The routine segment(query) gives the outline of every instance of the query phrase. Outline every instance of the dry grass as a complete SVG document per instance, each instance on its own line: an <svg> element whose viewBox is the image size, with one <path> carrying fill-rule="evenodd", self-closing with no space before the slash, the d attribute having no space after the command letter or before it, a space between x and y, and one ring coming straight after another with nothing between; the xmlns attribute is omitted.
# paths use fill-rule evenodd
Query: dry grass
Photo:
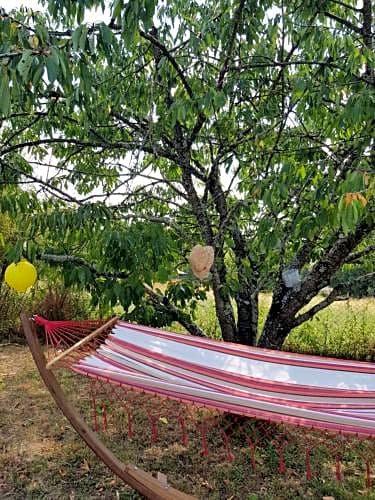
<svg viewBox="0 0 375 500"><path fill-rule="evenodd" d="M15 346L7 346L0 349L0 498L21 499L31 498L68 499L138 498L129 487L124 485L107 470L81 442L55 405L40 379L27 348Z"/></svg>
<svg viewBox="0 0 375 500"><path fill-rule="evenodd" d="M40 380L26 347L9 346L0 348L0 499L131 499L140 497L113 476L86 447L76 435L55 406ZM209 437L210 456L201 457L199 437L190 439L187 449L178 443L178 436L166 420L160 424L160 435L157 443L151 443L148 423L146 414L139 414L134 424L136 436L131 440L113 424L118 417L109 418L109 430L105 439L111 442L111 447L126 461L130 461L149 471L160 471L166 474L173 485L180 489L194 494L199 498L241 500L303 498L321 498L326 495L331 495L337 499L375 498L375 493L366 491L363 479L363 464L349 453L345 460L345 480L342 485L335 482L332 462L326 452L317 451L312 458L312 465L316 479L308 482L304 477L304 456L292 446L285 455L287 470L284 475L277 474L277 456L270 445L257 453L257 472L251 472L248 449L244 443L233 443L236 460L229 464L225 459L225 452L214 434ZM71 401L86 406L87 387L84 380L67 374L63 378L63 384Z"/></svg>

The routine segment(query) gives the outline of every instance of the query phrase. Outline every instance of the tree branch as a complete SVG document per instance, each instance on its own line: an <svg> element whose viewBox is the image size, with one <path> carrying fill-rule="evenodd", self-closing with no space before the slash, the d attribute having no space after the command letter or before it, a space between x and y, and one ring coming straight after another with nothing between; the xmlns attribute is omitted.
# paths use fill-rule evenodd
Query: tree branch
<svg viewBox="0 0 375 500"><path fill-rule="evenodd" d="M304 313L297 316L293 322L293 328L298 326L310 319L316 314L327 307L331 304L336 301L343 300L348 300L349 297L342 297L338 295L338 291L335 287L331 292L326 298L314 306Z"/></svg>
<svg viewBox="0 0 375 500"><path fill-rule="evenodd" d="M369 273L362 275L358 277L353 280L354 282L359 281L371 279L375 277L375 272L370 272L372 273Z"/></svg>
<svg viewBox="0 0 375 500"><path fill-rule="evenodd" d="M0 150L1 155L4 155L16 150L25 148L47 144L70 144L88 147L101 147L103 144L97 143L87 142L71 138L72 139L60 138L46 138L40 139L30 141L26 141L21 143L11 145L7 148Z"/></svg>
<svg viewBox="0 0 375 500"><path fill-rule="evenodd" d="M175 58L171 55L169 50L156 38L150 34L140 30L140 35L145 39L151 42L154 46L158 48L171 64L177 73L186 91L192 100L194 95L192 89L183 72L177 62Z"/></svg>
<svg viewBox="0 0 375 500"><path fill-rule="evenodd" d="M308 320L312 318L315 314L324 309L334 302L339 301L347 300L351 297L347 296L339 296L340 288L346 284L342 283L338 283L335 287L327 297L304 313L297 315L293 323L293 328L298 326ZM360 276L354 279L353 282L371 279L375 277L375 272L371 272Z"/></svg>
<svg viewBox="0 0 375 500"><path fill-rule="evenodd" d="M133 151L134 149L138 149L148 153L161 156L178 164L178 158L170 150L168 151L156 145L148 146L144 144L135 142L121 142L111 143L107 141L99 142L90 142L72 138L44 138L36 140L27 141L9 146L9 147L0 151L0 155L4 155L17 150L34 146L49 144L63 144L74 145L89 148L98 148L112 150L116 150Z"/></svg>
<svg viewBox="0 0 375 500"><path fill-rule="evenodd" d="M354 11L359 13L362 10L359 8L357 8L339 0L330 0L334 3L343 7Z"/></svg>
<svg viewBox="0 0 375 500"><path fill-rule="evenodd" d="M375 252L375 245L371 245L366 248L360 251L349 254L345 261L345 263L350 263L358 260L364 256L369 254L373 252Z"/></svg>
<svg viewBox="0 0 375 500"><path fill-rule="evenodd" d="M239 28L245 3L245 0L241 0L237 10L235 13L234 18L233 25L233 29L230 41L229 41L227 53L218 77L217 85L216 86L218 90L222 90L224 82L224 79L229 67L229 63L232 56L235 39Z"/></svg>
<svg viewBox="0 0 375 500"><path fill-rule="evenodd" d="M68 255L62 255L44 253L40 255L39 259L49 263L59 264L63 264L68 263L78 265L78 266L87 268L91 272L93 276L98 277L103 277L111 279L128 279L131 273L119 272L111 272L99 271L95 266L91 264L81 257Z"/></svg>
<svg viewBox="0 0 375 500"><path fill-rule="evenodd" d="M68 201L79 205L83 204L83 201L77 199L72 196L68 193L62 190L56 186L54 186L40 178L35 177L35 176L13 166L6 163L9 169L13 171L30 180L30 182L39 184L48 190L52 194L58 197L64 201ZM0 160L4 163L5 164L4 160Z"/></svg>
<svg viewBox="0 0 375 500"><path fill-rule="evenodd" d="M295 298L297 302L303 297L304 303L312 299L320 289L328 284L331 277L344 262L353 249L366 237L372 232L374 226L372 222L365 220L358 224L354 231L346 236L338 238L322 257L314 265L303 281L301 290Z"/></svg>
<svg viewBox="0 0 375 500"><path fill-rule="evenodd" d="M258 68L265 68L282 67L282 68L295 65L298 66L304 65L309 66L316 66L331 67L337 69L344 70L345 68L337 64L332 61L327 59L328 60L299 60L277 61L270 61L266 62L252 63L234 66L229 68L234 70L239 71Z"/></svg>
<svg viewBox="0 0 375 500"><path fill-rule="evenodd" d="M358 34L362 34L362 29L351 22L327 11L325 11L322 13L331 19L334 20L340 24L341 24Z"/></svg>
<svg viewBox="0 0 375 500"><path fill-rule="evenodd" d="M147 295L150 297L151 301L155 306L165 310L173 316L177 322L181 324L189 333L193 335L202 337L206 337L206 334L194 323L190 319L189 315L179 310L174 306L170 302L167 297L160 294L156 292L150 287L144 283L144 288Z"/></svg>

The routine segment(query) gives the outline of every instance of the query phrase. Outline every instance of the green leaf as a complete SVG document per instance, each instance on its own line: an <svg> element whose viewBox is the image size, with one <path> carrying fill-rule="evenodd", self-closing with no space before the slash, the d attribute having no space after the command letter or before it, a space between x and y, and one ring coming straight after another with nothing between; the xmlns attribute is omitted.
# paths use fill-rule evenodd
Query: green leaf
<svg viewBox="0 0 375 500"><path fill-rule="evenodd" d="M36 68L32 77L32 82L34 86L38 85L38 84L42 78L45 67L43 63L40 63Z"/></svg>
<svg viewBox="0 0 375 500"><path fill-rule="evenodd" d="M36 30L36 34L38 37L41 43L43 44L47 42L49 38L49 35L47 30L46 27L39 23L37 23L35 30Z"/></svg>
<svg viewBox="0 0 375 500"><path fill-rule="evenodd" d="M7 69L3 68L1 76L0 89L0 108L1 114L6 116L9 113L10 109L10 92L9 79Z"/></svg>
<svg viewBox="0 0 375 500"><path fill-rule="evenodd" d="M52 83L57 79L59 66L58 61L56 58L55 54L51 54L51 55L47 57L46 62L47 72L49 81Z"/></svg>
<svg viewBox="0 0 375 500"><path fill-rule="evenodd" d="M85 49L86 43L88 30L86 25L83 25L82 28L79 40L79 47L83 52Z"/></svg>
<svg viewBox="0 0 375 500"><path fill-rule="evenodd" d="M25 50L17 66L17 69L23 81L26 82L28 79L29 74L31 66L33 61L33 57L32 50Z"/></svg>
<svg viewBox="0 0 375 500"><path fill-rule="evenodd" d="M224 92L218 92L217 94L216 92L214 99L214 103L215 107L219 109L223 107L226 103L227 98Z"/></svg>
<svg viewBox="0 0 375 500"><path fill-rule="evenodd" d="M165 283L169 280L170 276L170 273L168 269L164 268L160 268L157 273L156 276L156 280L161 283Z"/></svg>
<svg viewBox="0 0 375 500"><path fill-rule="evenodd" d="M72 36L72 43L73 51L77 51L79 47L80 43L80 40L83 28L83 25L79 25L81 26L77 27Z"/></svg>
<svg viewBox="0 0 375 500"><path fill-rule="evenodd" d="M78 268L77 272L78 274L78 280L80 283L80 284L84 286L86 284L87 280L87 274L85 268Z"/></svg>
<svg viewBox="0 0 375 500"><path fill-rule="evenodd" d="M117 19L121 17L121 15L123 8L123 0L115 0L114 4L113 5L113 14L112 14L114 19Z"/></svg>
<svg viewBox="0 0 375 500"><path fill-rule="evenodd" d="M112 31L105 23L101 23L99 27L99 29L103 43L108 46L112 44L114 37Z"/></svg>
<svg viewBox="0 0 375 500"><path fill-rule="evenodd" d="M7 260L10 262L17 262L21 259L23 252L23 241L18 241L14 246L10 248L7 254Z"/></svg>

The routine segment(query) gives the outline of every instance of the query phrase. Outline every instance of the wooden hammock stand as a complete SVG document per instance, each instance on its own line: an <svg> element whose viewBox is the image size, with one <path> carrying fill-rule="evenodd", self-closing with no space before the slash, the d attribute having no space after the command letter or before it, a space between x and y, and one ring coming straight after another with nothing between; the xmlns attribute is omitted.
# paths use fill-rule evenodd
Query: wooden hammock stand
<svg viewBox="0 0 375 500"><path fill-rule="evenodd" d="M57 361L84 343L88 337L92 338L114 323L118 318L114 318L63 353L48 363L43 353L36 331L33 321L23 312L21 318L24 332L31 352L36 365L43 380L47 388L64 415L76 431L97 456L102 461L122 480L147 498L153 500L192 500L196 498L179 491L153 477L152 475L131 464L124 464L103 444L98 436L85 422L74 407L69 403L58 381L50 369Z"/></svg>

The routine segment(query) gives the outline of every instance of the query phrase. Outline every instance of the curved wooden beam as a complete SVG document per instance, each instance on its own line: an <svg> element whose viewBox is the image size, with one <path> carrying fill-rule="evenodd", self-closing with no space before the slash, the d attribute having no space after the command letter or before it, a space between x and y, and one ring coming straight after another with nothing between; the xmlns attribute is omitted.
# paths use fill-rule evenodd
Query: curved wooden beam
<svg viewBox="0 0 375 500"><path fill-rule="evenodd" d="M68 401L60 385L52 372L46 368L47 361L42 351L40 343L36 334L35 326L25 313L21 313L21 318L24 332L31 352L36 365L45 384L60 409L76 431L97 456L101 460L119 477L128 484L147 498L153 500L194 500L195 497L185 494L157 480L150 474L142 470L131 464L125 464L118 459L101 441L95 432L86 424L77 411Z"/></svg>

